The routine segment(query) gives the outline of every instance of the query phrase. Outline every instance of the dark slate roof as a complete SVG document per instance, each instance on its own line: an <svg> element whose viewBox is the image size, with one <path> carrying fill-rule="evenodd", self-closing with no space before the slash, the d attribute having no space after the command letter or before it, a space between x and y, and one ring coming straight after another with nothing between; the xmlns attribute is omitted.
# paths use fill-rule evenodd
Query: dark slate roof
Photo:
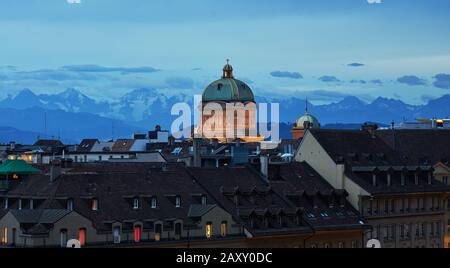
<svg viewBox="0 0 450 268"><path fill-rule="evenodd" d="M334 161L344 161L354 166L372 166L395 165L406 165L407 163L397 154L392 149L383 139L366 131L354 130L313 129L309 130L309 131L318 141Z"/></svg>
<svg viewBox="0 0 450 268"><path fill-rule="evenodd" d="M190 206L189 211L188 213L189 217L201 217L217 206L218 205L212 204L203 205L201 204L194 204Z"/></svg>
<svg viewBox="0 0 450 268"><path fill-rule="evenodd" d="M36 141L34 145L35 146L52 147L64 146L64 144L59 140L45 140L41 139L41 140Z"/></svg>
<svg viewBox="0 0 450 268"><path fill-rule="evenodd" d="M308 165L304 163L292 163L276 168L280 174L274 177L274 180L266 181L251 166L235 167L226 167L217 169L207 168L189 168L189 171L198 183L208 190L209 194L213 196L218 204L234 216L235 221L244 225L255 235L263 235L305 231L313 226L315 228L326 228L332 226L339 228L362 228L359 215L344 198L348 195L343 191L336 191ZM281 215L286 215L284 226L280 226L276 219ZM302 219L300 226L292 218L299 214ZM269 217L269 227L263 225L263 217ZM336 207L330 208L330 201L334 199L336 203ZM339 197L343 197L343 206L338 202ZM234 196L239 198L239 205L235 203Z"/></svg>
<svg viewBox="0 0 450 268"><path fill-rule="evenodd" d="M24 224L36 223L45 224L52 224L58 221L67 215L72 212L70 210L56 209L39 209L35 210L10 210L11 214L17 219L19 223Z"/></svg>
<svg viewBox="0 0 450 268"><path fill-rule="evenodd" d="M17 186L4 195L10 198L12 203L14 198L25 197L36 199L41 199L45 201L35 203L38 209L65 209L67 200L72 199L74 203L74 210L83 216L91 220L98 230L112 231L110 227L104 222L135 220L146 221L150 219L158 220L181 219L186 223L193 222L188 215L191 204L201 204L201 195L209 195L196 184L184 169L174 168L166 171L143 168L136 169L137 165L130 165L127 172L124 167L116 172L108 172L104 170L97 172L92 170L84 172L80 169L76 172L68 172L58 177L52 184L48 176L38 175L27 177ZM94 198L98 200L99 211L91 211L91 202ZM151 197L156 197L158 201L158 209L151 209ZM136 210L132 208L134 198L139 198L141 207ZM181 208L175 208L175 196L181 196Z"/></svg>
<svg viewBox="0 0 450 268"><path fill-rule="evenodd" d="M431 129L429 130L381 130L376 132L376 135L385 141L394 151L403 156L410 162L413 164L422 164L434 165L441 161L448 166L450 163L450 130Z"/></svg>
<svg viewBox="0 0 450 268"><path fill-rule="evenodd" d="M120 139L116 141L112 147L111 151L114 152L130 152L131 149L135 141L136 140L130 139Z"/></svg>
<svg viewBox="0 0 450 268"><path fill-rule="evenodd" d="M450 192L450 187L436 180L432 179L432 185L428 184L428 173L432 171L432 166L449 151L450 143L446 138L450 138L449 131L427 130L395 130L395 147L393 141L392 130L382 130L376 131L372 134L367 131L356 130L310 129L311 133L335 162L345 163L345 172L348 177L371 194L387 194L433 192ZM406 185L401 185L401 170L407 170ZM388 187L386 171L392 172L392 185ZM420 172L419 184L415 185L414 172ZM373 172L377 172L377 186L373 185ZM428 162L420 160L427 155ZM434 144L436 142L442 146Z"/></svg>

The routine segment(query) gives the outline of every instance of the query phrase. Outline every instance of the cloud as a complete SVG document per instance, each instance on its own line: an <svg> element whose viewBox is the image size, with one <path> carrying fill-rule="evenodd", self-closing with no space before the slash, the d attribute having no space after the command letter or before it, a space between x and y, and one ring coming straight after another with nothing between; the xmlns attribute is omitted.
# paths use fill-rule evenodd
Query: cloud
<svg viewBox="0 0 450 268"><path fill-rule="evenodd" d="M421 96L421 100L425 103L427 103L431 101L432 100L436 99L436 97L429 95L424 94L424 95Z"/></svg>
<svg viewBox="0 0 450 268"><path fill-rule="evenodd" d="M64 66L60 68L67 71L78 72L82 72L99 73L104 72L102 73L109 72L120 72L124 74L133 73L151 73L159 71L159 70L152 67L134 67L130 68L124 67L107 67L95 65L72 65L68 66Z"/></svg>
<svg viewBox="0 0 450 268"><path fill-rule="evenodd" d="M404 76L397 79L397 82L411 86L427 85L426 84L426 80L425 80L413 75L406 75L408 76Z"/></svg>
<svg viewBox="0 0 450 268"><path fill-rule="evenodd" d="M300 73L296 72L280 71L274 71L270 73L271 76L279 78L284 78L299 79L303 79L303 77Z"/></svg>
<svg viewBox="0 0 450 268"><path fill-rule="evenodd" d="M433 84L435 87L443 89L450 89L450 74L446 74L442 73L443 74L438 74L434 77L435 81Z"/></svg>
<svg viewBox="0 0 450 268"><path fill-rule="evenodd" d="M368 0L366 1L370 4L379 4L383 3L382 0Z"/></svg>
<svg viewBox="0 0 450 268"><path fill-rule="evenodd" d="M76 73L59 70L43 69L42 70L28 71L11 72L5 80L15 81L28 80L39 80L43 81L48 80L60 81L77 80L97 80L97 77L93 75L82 73Z"/></svg>
<svg viewBox="0 0 450 268"><path fill-rule="evenodd" d="M364 84L368 83L364 80L352 80L349 82L355 84L356 83Z"/></svg>
<svg viewBox="0 0 450 268"><path fill-rule="evenodd" d="M194 82L192 79L184 77L170 77L165 80L165 81L167 85L169 88L180 89L192 89L194 86Z"/></svg>
<svg viewBox="0 0 450 268"><path fill-rule="evenodd" d="M362 63L361 63L351 63L346 66L351 67L362 67L366 65Z"/></svg>
<svg viewBox="0 0 450 268"><path fill-rule="evenodd" d="M323 77L319 77L318 79L323 82L342 82L339 79L334 76L321 76Z"/></svg>
<svg viewBox="0 0 450 268"><path fill-rule="evenodd" d="M383 82L379 79L373 79L375 80L371 80L370 83L379 85L383 85Z"/></svg>
<svg viewBox="0 0 450 268"><path fill-rule="evenodd" d="M72 4L81 4L81 0L67 0L67 3Z"/></svg>

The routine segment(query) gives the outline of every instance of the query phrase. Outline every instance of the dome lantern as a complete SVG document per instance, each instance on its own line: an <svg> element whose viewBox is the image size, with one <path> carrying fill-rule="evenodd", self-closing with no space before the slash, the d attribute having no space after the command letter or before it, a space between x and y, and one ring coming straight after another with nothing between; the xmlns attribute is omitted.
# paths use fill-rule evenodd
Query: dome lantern
<svg viewBox="0 0 450 268"><path fill-rule="evenodd" d="M223 70L223 74L222 78L234 78L233 75L233 68L229 63L229 59L226 59L227 63L224 67Z"/></svg>

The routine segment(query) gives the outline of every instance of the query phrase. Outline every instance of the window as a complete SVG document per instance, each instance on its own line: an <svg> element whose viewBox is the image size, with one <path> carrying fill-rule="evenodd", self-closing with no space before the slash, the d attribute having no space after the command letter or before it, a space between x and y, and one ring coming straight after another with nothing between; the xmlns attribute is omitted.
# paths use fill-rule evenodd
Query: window
<svg viewBox="0 0 450 268"><path fill-rule="evenodd" d="M162 224L159 224L159 223L155 225L155 241L159 241L161 240L162 228Z"/></svg>
<svg viewBox="0 0 450 268"><path fill-rule="evenodd" d="M67 235L67 231L66 229L62 229L60 232L60 247L64 248L67 247L67 240L68 242Z"/></svg>
<svg viewBox="0 0 450 268"><path fill-rule="evenodd" d="M156 209L157 207L157 198L156 197L152 197L151 202L151 207L152 209Z"/></svg>
<svg viewBox="0 0 450 268"><path fill-rule="evenodd" d="M213 226L212 228L212 223L207 223L205 229L205 234L208 239L210 239L212 236L213 228L212 230Z"/></svg>
<svg viewBox="0 0 450 268"><path fill-rule="evenodd" d="M22 199L19 199L18 204L18 209L21 210L22 208Z"/></svg>
<svg viewBox="0 0 450 268"><path fill-rule="evenodd" d="M330 248L330 244L329 243L325 243L324 247L326 248Z"/></svg>
<svg viewBox="0 0 450 268"><path fill-rule="evenodd" d="M338 248L344 248L344 243L343 242L339 242L338 244Z"/></svg>
<svg viewBox="0 0 450 268"><path fill-rule="evenodd" d="M101 161L102 161L102 156L100 156L102 155L98 156L98 160Z"/></svg>
<svg viewBox="0 0 450 268"><path fill-rule="evenodd" d="M8 209L9 207L9 200L10 199L6 198L4 200L4 209ZM449 205L450 206L450 202ZM448 208L450 209L450 207Z"/></svg>
<svg viewBox="0 0 450 268"><path fill-rule="evenodd" d="M91 203L91 207L92 211L97 211L98 209L98 199L92 199Z"/></svg>
<svg viewBox="0 0 450 268"><path fill-rule="evenodd" d="M138 198L134 198L133 203L133 209L139 209L139 199Z"/></svg>
<svg viewBox="0 0 450 268"><path fill-rule="evenodd" d="M176 223L175 226L175 233L176 239L180 239L181 238L182 230L182 224L180 223Z"/></svg>
<svg viewBox="0 0 450 268"><path fill-rule="evenodd" d="M357 241L352 241L351 244L351 248L357 248Z"/></svg>
<svg viewBox="0 0 450 268"><path fill-rule="evenodd" d="M221 235L222 237L226 237L227 235L227 231L228 225L226 221L223 221L221 224Z"/></svg>
<svg viewBox="0 0 450 268"><path fill-rule="evenodd" d="M78 239L80 243L81 246L84 246L86 243L86 228L80 228L78 234Z"/></svg>
<svg viewBox="0 0 450 268"><path fill-rule="evenodd" d="M391 213L395 213L396 211L396 200L391 200L391 205L390 210L391 208Z"/></svg>
<svg viewBox="0 0 450 268"><path fill-rule="evenodd" d="M113 231L114 243L116 244L120 244L121 240L120 227L116 226L117 227L114 227Z"/></svg>
<svg viewBox="0 0 450 268"><path fill-rule="evenodd" d="M317 248L317 245L315 244L311 244L310 248Z"/></svg>
<svg viewBox="0 0 450 268"><path fill-rule="evenodd" d="M137 243L139 243L141 240L142 227L140 225L136 225L134 228L134 241Z"/></svg>
<svg viewBox="0 0 450 268"><path fill-rule="evenodd" d="M443 179L443 183L447 184L448 186L449 182L449 177L448 176L444 176Z"/></svg>
<svg viewBox="0 0 450 268"><path fill-rule="evenodd" d="M202 199L201 201L202 205L206 205L207 203L207 197L208 196L204 195L203 194Z"/></svg>
<svg viewBox="0 0 450 268"><path fill-rule="evenodd" d="M180 196L176 196L175 200L175 204L176 208L180 208L181 206L181 197Z"/></svg>
<svg viewBox="0 0 450 268"><path fill-rule="evenodd" d="M389 202L390 201L386 200L384 202L384 213L387 214L389 213Z"/></svg>
<svg viewBox="0 0 450 268"><path fill-rule="evenodd" d="M66 205L67 210L68 210L72 211L73 209L73 201L72 199L68 199Z"/></svg>
<svg viewBox="0 0 450 268"><path fill-rule="evenodd" d="M8 242L8 231L7 227L3 227L2 230L2 239L1 241L3 245L6 245Z"/></svg>

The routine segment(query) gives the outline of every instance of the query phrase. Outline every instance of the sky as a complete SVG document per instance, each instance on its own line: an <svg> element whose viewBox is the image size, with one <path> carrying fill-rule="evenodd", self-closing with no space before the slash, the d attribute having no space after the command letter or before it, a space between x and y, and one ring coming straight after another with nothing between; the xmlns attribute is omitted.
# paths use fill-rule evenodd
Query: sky
<svg viewBox="0 0 450 268"><path fill-rule="evenodd" d="M269 97L309 97L311 102L319 104L339 101L349 94L370 101L380 96L399 99L411 104L421 104L450 92L450 0L221 0L44 0L0 0L0 98L16 94L26 87L37 93L54 94L72 87L94 98L112 100L138 88L154 88L169 95L181 93L198 94L211 82L219 78L227 58L235 69L235 77L248 83L257 95Z"/></svg>

